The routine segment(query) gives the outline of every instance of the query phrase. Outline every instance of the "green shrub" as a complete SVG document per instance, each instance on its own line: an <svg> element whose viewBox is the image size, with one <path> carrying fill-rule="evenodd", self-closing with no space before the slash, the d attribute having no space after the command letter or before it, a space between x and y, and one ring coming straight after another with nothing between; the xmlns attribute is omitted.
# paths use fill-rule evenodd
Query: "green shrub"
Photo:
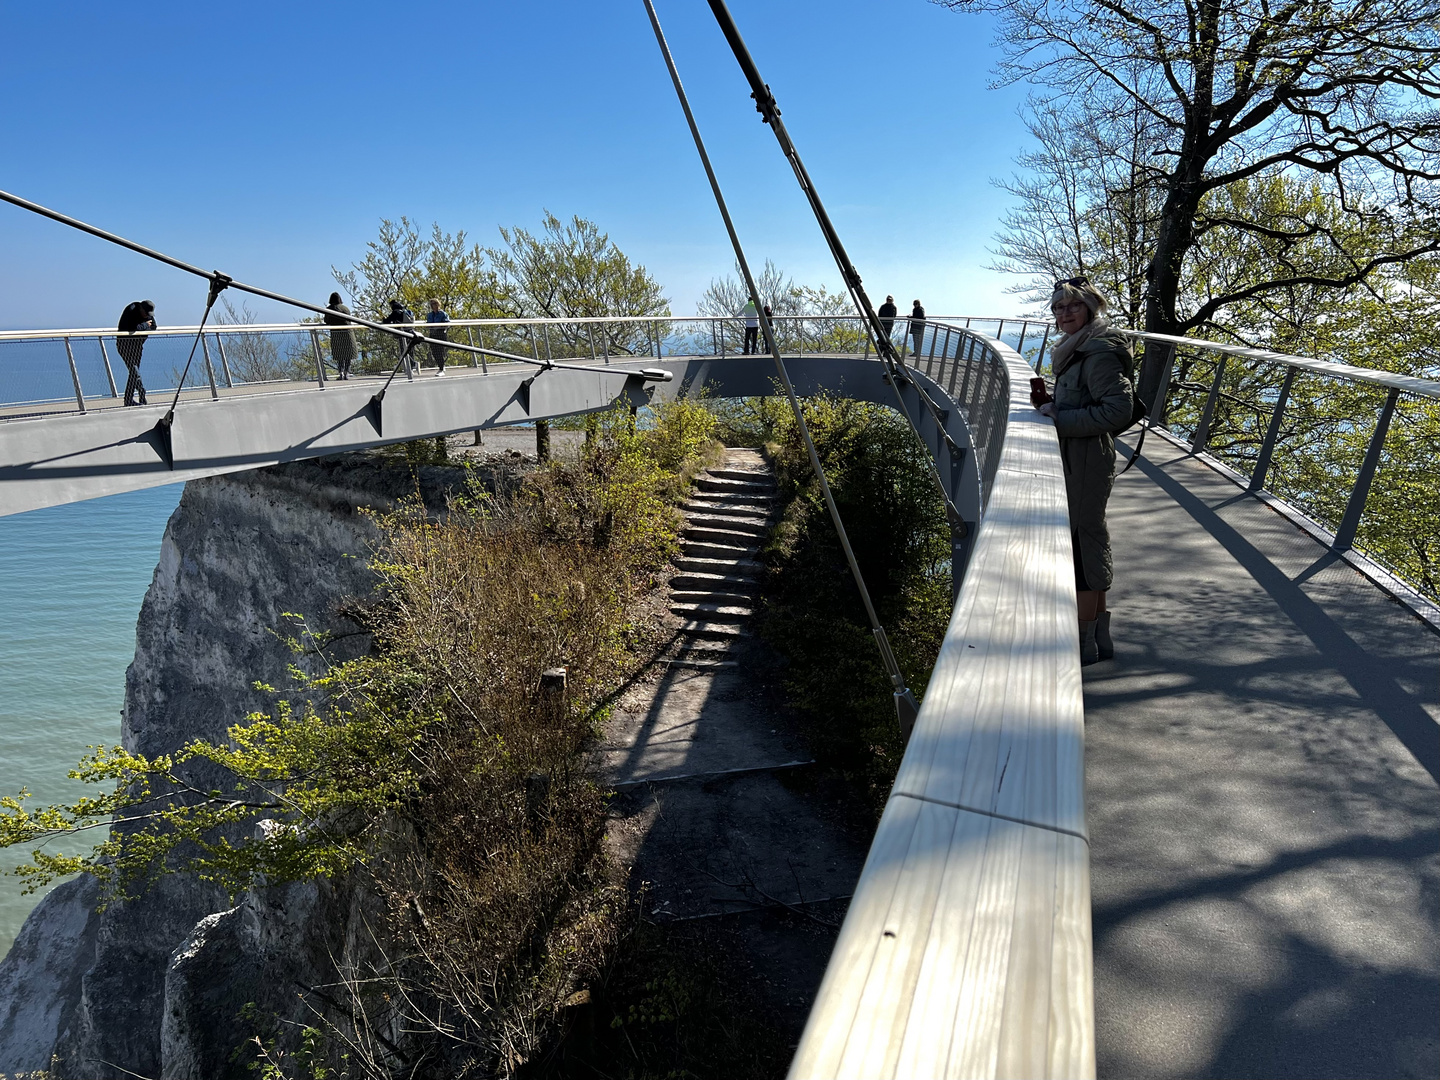
<svg viewBox="0 0 1440 1080"><path fill-rule="evenodd" d="M761 633L785 660L783 683L789 701L807 718L817 754L856 779L877 811L887 794L902 750L890 684L794 420L789 412L773 416L771 450L786 503L764 554L773 569L760 622ZM823 394L803 402L805 416L861 570L908 686L921 698L946 628L951 607L950 534L942 503L933 485L927 453L900 415L884 407Z"/></svg>

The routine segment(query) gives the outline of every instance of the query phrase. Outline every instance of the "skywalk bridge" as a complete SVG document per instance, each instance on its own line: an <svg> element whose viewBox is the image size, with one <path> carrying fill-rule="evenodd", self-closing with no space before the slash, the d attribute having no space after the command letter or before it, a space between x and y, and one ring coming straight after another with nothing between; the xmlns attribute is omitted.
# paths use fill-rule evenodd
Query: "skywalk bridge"
<svg viewBox="0 0 1440 1080"><path fill-rule="evenodd" d="M1080 673L1065 488L1053 425L1030 408L1028 376L1045 366L1046 327L1016 320L931 319L918 337L899 319L911 383L888 384L855 319L780 319L777 342L801 394L826 390L907 409L966 525L955 534L956 607L902 764L791 1071L794 1077L1070 1077L1125 1076L1434 1076L1440 1057L1440 932L1435 905L1440 808L1440 610L1366 545L1368 514L1396 491L1385 446L1440 410L1440 383L1299 358L1154 336L1143 347L1165 350L1169 388L1141 462L1118 481L1110 510L1116 550L1116 660ZM453 354L444 379L410 366L376 396L396 360L376 338L350 382L327 379L326 332L316 325L212 327L180 396L167 443L154 437L196 328L152 334L142 363L154 405L120 408L112 331L0 333L0 514L290 460L707 391L719 397L773 394L771 358L737 355L741 326L725 318L451 323L452 338L532 359L528 366ZM1348 393L1356 410L1335 429L1355 450L1336 493L1294 489L1287 410L1301 388ZM1224 372L1244 365L1266 388L1246 409L1228 408Z"/></svg>

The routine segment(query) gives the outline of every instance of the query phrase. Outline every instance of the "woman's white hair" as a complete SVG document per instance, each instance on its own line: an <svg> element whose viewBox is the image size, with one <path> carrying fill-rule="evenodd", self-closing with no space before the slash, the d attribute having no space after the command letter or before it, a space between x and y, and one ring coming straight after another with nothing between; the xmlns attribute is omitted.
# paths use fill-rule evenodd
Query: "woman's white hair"
<svg viewBox="0 0 1440 1080"><path fill-rule="evenodd" d="M1052 312L1057 305L1079 300L1085 303L1091 314L1092 318L1107 312L1108 305L1105 299L1085 277L1079 277L1067 281L1057 282L1049 304Z"/></svg>

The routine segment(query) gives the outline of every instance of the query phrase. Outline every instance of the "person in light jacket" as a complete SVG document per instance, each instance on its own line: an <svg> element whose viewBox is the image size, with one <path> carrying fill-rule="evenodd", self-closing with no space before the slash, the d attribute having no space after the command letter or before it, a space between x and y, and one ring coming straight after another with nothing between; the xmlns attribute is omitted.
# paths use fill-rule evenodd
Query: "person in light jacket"
<svg viewBox="0 0 1440 1080"><path fill-rule="evenodd" d="M330 336L331 355L336 366L338 379L347 381L351 376L351 370L356 354L354 331L350 329L332 330ZM331 292L327 307L327 312L323 317L325 324L333 326L349 326L348 320L342 317L350 314L350 309L342 302L341 295L337 292Z"/></svg>
<svg viewBox="0 0 1440 1080"><path fill-rule="evenodd" d="M758 353L759 314L754 301L750 298L741 310L745 325L743 354L749 354Z"/></svg>
<svg viewBox="0 0 1440 1080"><path fill-rule="evenodd" d="M1106 301L1083 275L1056 283L1050 306L1062 336L1051 352L1055 400L1038 406L1040 413L1054 418L1065 472L1076 582L1081 664L1090 664L1114 656L1105 594L1113 582L1112 558L1105 512L1114 481L1116 458L1114 436L1131 422L1134 397L1134 362L1126 337L1108 324Z"/></svg>

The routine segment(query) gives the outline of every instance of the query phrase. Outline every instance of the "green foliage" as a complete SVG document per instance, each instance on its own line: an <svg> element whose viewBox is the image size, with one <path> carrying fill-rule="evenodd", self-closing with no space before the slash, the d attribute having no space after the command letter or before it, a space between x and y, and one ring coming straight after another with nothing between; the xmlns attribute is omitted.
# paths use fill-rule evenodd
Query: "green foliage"
<svg viewBox="0 0 1440 1080"><path fill-rule="evenodd" d="M1433 315L1440 303L1440 262L1417 260L1373 283L1370 289L1344 293L1298 290L1289 298L1283 319L1274 317L1275 310L1238 311L1230 328L1242 341L1277 350L1433 379L1440 375L1440 333ZM1338 525L1386 395L1383 389L1305 373L1295 379L1265 486L1334 531ZM1440 521L1432 509L1440 503L1440 401L1401 394L1355 545L1430 597L1440 596ZM1281 367L1228 358L1211 430L1210 452L1245 475L1253 471L1283 377ZM1181 434L1194 431L1215 371L1214 356L1181 349L1176 361L1168 423Z"/></svg>
<svg viewBox="0 0 1440 1080"><path fill-rule="evenodd" d="M351 1029L324 1029L333 1046L299 1029L263 1033L253 1052L263 1075L319 1077L346 1052L385 1061L377 1030L432 1031L427 1060L447 1062L445 1075L507 1073L531 1055L576 979L594 978L618 932L624 889L609 882L598 851L604 803L581 754L606 697L627 673L628 606L675 547L681 520L671 504L679 482L711 449L702 408L682 403L660 406L642 430L623 407L596 417L594 440L578 465L556 463L532 473L513 496L498 501L472 479L439 522L417 500L376 519L381 537L371 562L380 586L358 618L374 640L369 655L332 663L327 639L291 614L288 643L315 675L294 666L273 707L231 727L224 742L194 741L172 754L147 757L118 748L93 751L71 775L107 791L64 805L28 811L21 795L0 801L0 846L36 843L113 823L110 839L86 855L67 858L39 850L24 871L36 884L75 871L97 875L107 900L131 895L164 872L193 872L232 891L321 876L358 883L385 904L376 925L382 961L326 992L346 1000ZM558 666L568 670L563 694L541 691L541 672Z"/></svg>
<svg viewBox="0 0 1440 1080"><path fill-rule="evenodd" d="M856 778L877 811L886 795L902 750L890 688L853 581L825 510L806 451L787 412L769 413L776 434L773 450L782 486L790 501L765 555L775 569L761 617L761 633L787 660L783 681L790 701L810 720L811 737L822 757ZM950 535L942 504L931 483L925 451L898 414L879 406L826 395L804 401L805 415L863 575L908 684L920 697L934 663L950 612Z"/></svg>

